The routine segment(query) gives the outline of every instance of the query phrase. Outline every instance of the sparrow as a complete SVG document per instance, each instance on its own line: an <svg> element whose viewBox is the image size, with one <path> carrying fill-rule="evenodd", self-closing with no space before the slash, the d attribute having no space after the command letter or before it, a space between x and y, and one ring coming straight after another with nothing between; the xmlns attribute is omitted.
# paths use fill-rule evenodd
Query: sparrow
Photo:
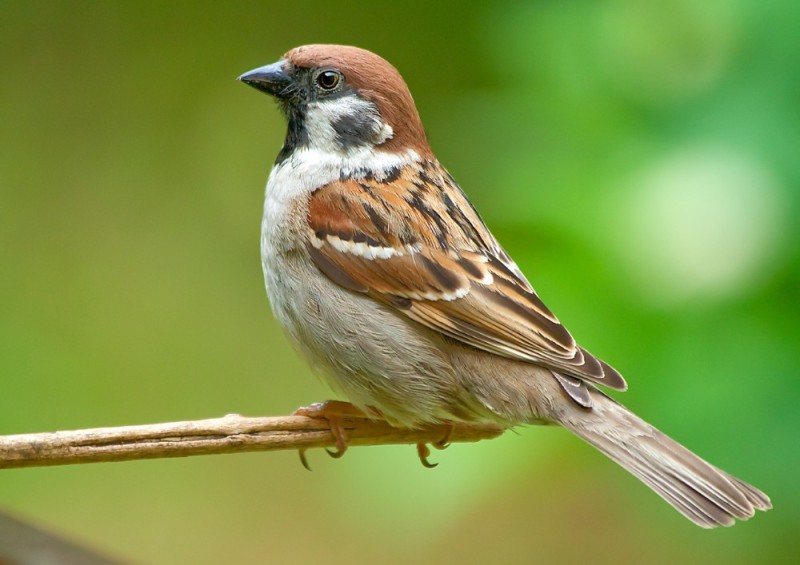
<svg viewBox="0 0 800 565"><path fill-rule="evenodd" d="M690 520L705 528L728 526L771 508L770 499L760 490L706 462L625 408L599 387L622 391L628 387L619 372L581 347L540 298L512 258L496 240L462 190L433 154L412 96L398 70L378 55L356 47L318 44L292 48L277 62L240 75L239 80L275 98L288 122L287 134L267 181L261 236L261 255L266 288L274 315L297 348L353 405L331 403L316 415L329 418L341 454L346 447L343 430L334 430L335 417L351 405L355 412L405 428L453 422L493 422L505 427L537 423L562 425L629 471Z"/></svg>

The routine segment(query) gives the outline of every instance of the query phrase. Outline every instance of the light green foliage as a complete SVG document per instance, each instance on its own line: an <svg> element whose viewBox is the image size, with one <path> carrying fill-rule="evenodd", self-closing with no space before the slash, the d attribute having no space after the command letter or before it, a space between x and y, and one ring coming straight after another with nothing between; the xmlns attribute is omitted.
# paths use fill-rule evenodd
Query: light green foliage
<svg viewBox="0 0 800 565"><path fill-rule="evenodd" d="M355 449L339 462L311 452L314 474L304 472L293 453L217 457L1 472L0 506L132 562L151 563L438 563L783 563L797 550L800 395L798 368L800 254L800 4L791 0L489 2L481 8L454 2L373 3L357 7L327 3L3 2L0 34L0 434L213 417L234 411L250 415L281 414L330 394L289 347L272 319L262 287L258 247L263 185L283 137L284 122L270 100L233 80L239 73L272 61L290 47L309 42L349 43L372 49L393 62L409 82L435 150L548 304L586 347L624 372L632 390L616 397L703 456L771 494L776 510L729 530L708 533L692 526L621 470L561 430L529 428L496 441L435 452L436 471L423 470L410 447Z"/></svg>

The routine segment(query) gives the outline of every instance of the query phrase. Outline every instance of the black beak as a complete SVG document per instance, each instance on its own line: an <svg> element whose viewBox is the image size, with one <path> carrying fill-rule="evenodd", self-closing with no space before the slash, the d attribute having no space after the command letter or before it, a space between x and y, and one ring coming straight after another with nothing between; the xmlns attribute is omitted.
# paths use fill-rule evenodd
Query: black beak
<svg viewBox="0 0 800 565"><path fill-rule="evenodd" d="M237 79L248 85L261 91L280 98L290 84L292 79L285 71L285 61L278 61L278 62L252 70L241 75Z"/></svg>

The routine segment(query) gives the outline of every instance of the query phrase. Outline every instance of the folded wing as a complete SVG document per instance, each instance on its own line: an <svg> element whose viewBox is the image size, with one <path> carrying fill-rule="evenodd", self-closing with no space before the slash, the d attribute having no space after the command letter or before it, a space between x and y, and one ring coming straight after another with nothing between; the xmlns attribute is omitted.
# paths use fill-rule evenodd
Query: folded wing
<svg viewBox="0 0 800 565"><path fill-rule="evenodd" d="M626 383L618 372L577 345L572 336L543 303L517 267L495 240L463 194L446 172L434 163L418 163L386 172L382 177L367 176L341 180L318 189L312 196L308 212L309 252L316 266L334 282L353 291L366 294L418 322L453 339L492 353L548 367L575 401L583 405L589 399L583 380L624 391Z"/></svg>

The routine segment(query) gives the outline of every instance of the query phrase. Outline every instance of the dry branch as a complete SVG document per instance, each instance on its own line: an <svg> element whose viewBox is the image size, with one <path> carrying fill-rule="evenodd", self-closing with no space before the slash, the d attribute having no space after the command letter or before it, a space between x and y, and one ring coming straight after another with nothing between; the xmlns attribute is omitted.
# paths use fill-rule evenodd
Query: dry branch
<svg viewBox="0 0 800 565"><path fill-rule="evenodd" d="M326 420L302 416L250 417L231 414L221 418L145 425L0 436L0 468L15 468L176 457L260 451L303 449L334 446L335 442ZM443 439L443 426L432 426L416 430L394 428L383 422L354 418L343 420L348 446L432 443ZM503 430L496 426L484 424L455 424L448 437L448 442L473 442L499 436Z"/></svg>

